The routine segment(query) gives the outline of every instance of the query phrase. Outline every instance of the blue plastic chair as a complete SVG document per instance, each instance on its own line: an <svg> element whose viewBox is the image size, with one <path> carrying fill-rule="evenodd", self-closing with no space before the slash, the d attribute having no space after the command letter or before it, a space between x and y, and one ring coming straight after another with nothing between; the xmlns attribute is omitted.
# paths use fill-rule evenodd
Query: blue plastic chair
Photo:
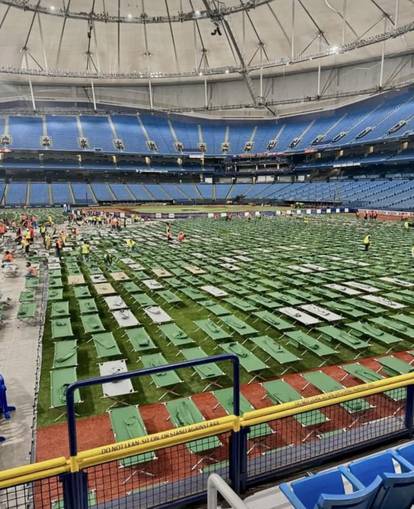
<svg viewBox="0 0 414 509"><path fill-rule="evenodd" d="M367 488L378 475L382 480L382 484L372 505L373 509L409 509L414 501L414 466L396 453L391 450L349 463L347 468ZM401 472L396 471L395 462L399 465ZM339 469L345 473L348 470L342 467Z"/></svg>
<svg viewBox="0 0 414 509"><path fill-rule="evenodd" d="M368 487L364 487L352 474L335 469L327 472L322 472L288 483L284 483L280 485L281 491L295 508L301 509L369 509L373 502L381 485L381 480L379 477ZM346 493L344 480L349 482L353 489L353 493Z"/></svg>
<svg viewBox="0 0 414 509"><path fill-rule="evenodd" d="M412 442L407 445L397 448L396 451L399 456L403 458L411 464L414 465L414 442Z"/></svg>

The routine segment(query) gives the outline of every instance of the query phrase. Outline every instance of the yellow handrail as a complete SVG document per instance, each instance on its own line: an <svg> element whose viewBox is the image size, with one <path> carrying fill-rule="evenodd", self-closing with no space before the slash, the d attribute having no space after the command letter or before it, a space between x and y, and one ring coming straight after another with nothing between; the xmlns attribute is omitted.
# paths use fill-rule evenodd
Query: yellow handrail
<svg viewBox="0 0 414 509"><path fill-rule="evenodd" d="M5 488L54 476L67 472L85 468L91 466L173 446L231 431L237 431L242 427L247 427L341 403L357 398L361 398L414 384L414 373L402 375L360 385L329 393L319 395L244 413L240 418L232 415L177 428L80 452L76 457L70 458L60 457L45 461L0 471L0 488Z"/></svg>

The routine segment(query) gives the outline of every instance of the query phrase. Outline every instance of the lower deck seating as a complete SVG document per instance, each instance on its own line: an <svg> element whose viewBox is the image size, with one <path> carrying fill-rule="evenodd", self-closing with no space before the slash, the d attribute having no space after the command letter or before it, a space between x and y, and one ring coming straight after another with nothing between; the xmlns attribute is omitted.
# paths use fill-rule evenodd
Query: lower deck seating
<svg viewBox="0 0 414 509"><path fill-rule="evenodd" d="M238 184L148 183L120 183L94 182L90 184L83 182L54 183L38 182L20 182L0 183L0 194L3 205L13 206L32 205L36 206L69 204L93 204L101 202L129 202L133 201L144 202L176 202L181 203L210 202L239 199L245 202L261 202L281 204L300 202L304 207L321 204L357 208L372 208L392 210L414 210L414 180L400 178L391 180L340 180L325 182L280 183L258 184Z"/></svg>

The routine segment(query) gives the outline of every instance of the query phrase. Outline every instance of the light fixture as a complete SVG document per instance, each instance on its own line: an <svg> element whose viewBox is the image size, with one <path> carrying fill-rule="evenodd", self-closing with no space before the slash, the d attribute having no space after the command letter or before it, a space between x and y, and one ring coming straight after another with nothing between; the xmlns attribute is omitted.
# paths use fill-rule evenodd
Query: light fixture
<svg viewBox="0 0 414 509"><path fill-rule="evenodd" d="M199 73L199 76L203 76L203 72L201 70Z"/></svg>
<svg viewBox="0 0 414 509"><path fill-rule="evenodd" d="M51 11L55 11L55 6L53 5L51 5L50 8Z"/></svg>
<svg viewBox="0 0 414 509"><path fill-rule="evenodd" d="M194 14L193 16L197 18L200 17L201 13L199 10L196 10L195 9Z"/></svg>
<svg viewBox="0 0 414 509"><path fill-rule="evenodd" d="M128 13L127 16L128 19L131 19L132 18L132 14L130 13Z"/></svg>
<svg viewBox="0 0 414 509"><path fill-rule="evenodd" d="M332 46L329 51L331 52L329 53L336 54L339 52L339 47L337 46Z"/></svg>
<svg viewBox="0 0 414 509"><path fill-rule="evenodd" d="M226 74L229 74L230 70L227 68L225 71Z"/></svg>

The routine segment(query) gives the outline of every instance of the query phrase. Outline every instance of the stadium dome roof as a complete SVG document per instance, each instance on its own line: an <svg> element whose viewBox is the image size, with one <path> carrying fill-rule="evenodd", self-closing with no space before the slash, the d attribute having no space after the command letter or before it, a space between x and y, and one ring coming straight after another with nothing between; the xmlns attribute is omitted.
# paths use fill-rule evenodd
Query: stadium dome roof
<svg viewBox="0 0 414 509"><path fill-rule="evenodd" d="M0 0L0 46L2 50L0 73L16 75L53 76L64 78L77 78L143 80L198 80L203 76L213 76L215 80L242 76L248 83L249 77L282 72L300 71L317 67L320 61L324 66L345 65L349 63L377 58L385 51L388 55L411 52L414 48L414 0L124 0Z"/></svg>

